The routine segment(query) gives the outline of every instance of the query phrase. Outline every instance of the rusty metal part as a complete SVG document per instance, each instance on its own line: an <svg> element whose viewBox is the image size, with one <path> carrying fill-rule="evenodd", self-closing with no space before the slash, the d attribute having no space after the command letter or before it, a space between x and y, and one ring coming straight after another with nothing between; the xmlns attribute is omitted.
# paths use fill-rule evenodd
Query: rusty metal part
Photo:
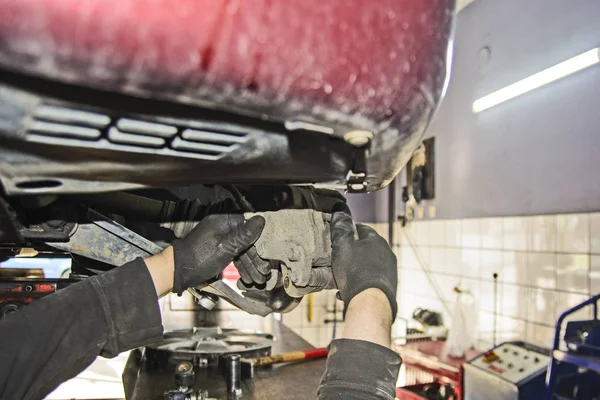
<svg viewBox="0 0 600 400"><path fill-rule="evenodd" d="M86 216L90 223L80 223L70 237L69 241L64 243L48 242L48 245L57 249L80 255L115 266L120 266L138 257L146 257L163 251L161 247L126 228L92 209L88 209Z"/></svg>
<svg viewBox="0 0 600 400"><path fill-rule="evenodd" d="M76 220L77 220L78 209L68 204L52 204L42 209L32 209L22 213L16 221L16 226L20 234L24 239L34 241L52 241L56 242L60 241L67 242L70 236L77 226ZM47 219L49 215L53 219Z"/></svg>
<svg viewBox="0 0 600 400"><path fill-rule="evenodd" d="M86 215L90 222L79 224L68 242L49 242L45 244L60 250L76 254L111 265L120 266L139 257L144 258L162 251L161 247L97 212L89 208ZM201 289L206 292L215 294L234 305L250 313L265 316L273 311L263 303L252 299L245 298L221 281L216 281ZM192 288L188 291L195 297L204 297Z"/></svg>
<svg viewBox="0 0 600 400"><path fill-rule="evenodd" d="M206 286L200 287L200 290L207 293L214 294L218 296L233 305L249 313L262 316L267 316L274 311L264 303L247 297L242 296L224 282L220 280L218 280L211 283ZM200 300L204 297L196 288L191 288L187 290L196 298Z"/></svg>
<svg viewBox="0 0 600 400"><path fill-rule="evenodd" d="M266 222L264 230L255 245L258 254L262 259L279 261L281 267L283 287L288 294L293 297L300 297L313 291L322 290L324 284L331 281L324 270L315 273L313 267L331 267L330 215L309 209L304 210L282 210L274 212L254 213L245 213L246 219L259 214L265 218Z"/></svg>

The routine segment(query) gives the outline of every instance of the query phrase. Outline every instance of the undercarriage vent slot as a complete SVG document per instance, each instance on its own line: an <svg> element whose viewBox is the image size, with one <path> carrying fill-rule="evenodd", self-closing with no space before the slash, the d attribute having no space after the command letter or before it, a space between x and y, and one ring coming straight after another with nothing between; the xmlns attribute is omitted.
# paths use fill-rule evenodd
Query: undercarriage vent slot
<svg viewBox="0 0 600 400"><path fill-rule="evenodd" d="M166 125L162 124L130 119L119 119L117 122L117 128L123 131L145 135L155 136L165 138L170 138L177 134L178 128L175 126Z"/></svg>
<svg viewBox="0 0 600 400"><path fill-rule="evenodd" d="M232 148L228 146L224 146L207 143L201 143L182 140L176 137L172 144L173 148L182 151L194 152L198 152L208 154L217 154L230 152Z"/></svg>
<svg viewBox="0 0 600 400"><path fill-rule="evenodd" d="M139 135L123 132L118 129L114 127L111 127L108 132L108 140L114 143L137 146L143 146L159 148L164 146L166 143L165 139L158 137Z"/></svg>
<svg viewBox="0 0 600 400"><path fill-rule="evenodd" d="M91 128L55 123L51 123L43 121L33 121L29 129L29 132L36 134L61 137L82 139L85 140L90 140L99 139L101 136L101 130Z"/></svg>
<svg viewBox="0 0 600 400"><path fill-rule="evenodd" d="M183 139L195 142L201 142L214 143L226 145L231 145L235 144L242 143L246 140L245 136L240 136L229 133L210 131L191 129L186 129L181 135Z"/></svg>
<svg viewBox="0 0 600 400"><path fill-rule="evenodd" d="M80 110L52 105L41 105L36 109L31 118L25 121L25 136L28 141L45 144L154 154L211 160L216 160L228 154L245 143L250 137L261 133L254 130L227 123L190 120L178 120L162 118L158 122L142 119L110 116L95 112Z"/></svg>
<svg viewBox="0 0 600 400"><path fill-rule="evenodd" d="M105 128L110 124L111 120L109 116L91 112L71 109L67 108L48 105L42 105L35 110L34 117L36 119L75 125L79 125L100 128Z"/></svg>

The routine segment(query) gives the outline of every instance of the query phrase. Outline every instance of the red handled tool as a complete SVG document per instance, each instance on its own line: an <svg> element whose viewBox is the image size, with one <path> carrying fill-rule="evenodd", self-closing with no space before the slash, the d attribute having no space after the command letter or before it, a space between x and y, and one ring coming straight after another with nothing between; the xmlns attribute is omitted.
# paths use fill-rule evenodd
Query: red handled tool
<svg viewBox="0 0 600 400"><path fill-rule="evenodd" d="M326 348L318 348L316 349L312 349L300 351L279 354L277 355L254 358L242 359L242 375L251 379L254 375L254 371L255 367L262 367L275 364L321 358L327 357L328 353Z"/></svg>
<svg viewBox="0 0 600 400"><path fill-rule="evenodd" d="M310 359L327 357L328 353L326 348L316 348L318 349L313 349L280 354L278 355L262 357L252 359L255 366L263 366L275 364L280 363L297 361Z"/></svg>

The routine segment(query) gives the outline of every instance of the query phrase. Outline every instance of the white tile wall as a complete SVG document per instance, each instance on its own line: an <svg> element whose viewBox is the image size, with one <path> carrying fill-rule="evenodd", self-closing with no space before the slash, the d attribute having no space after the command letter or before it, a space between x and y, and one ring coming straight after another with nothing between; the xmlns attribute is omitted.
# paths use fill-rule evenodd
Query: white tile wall
<svg viewBox="0 0 600 400"><path fill-rule="evenodd" d="M417 249L427 261L433 273L434 282L441 292L442 300L437 299L420 268L413 251L409 249L405 240L399 250L400 258L399 317L409 318L415 308L428 305L441 312L443 300L451 309L457 297L453 290L454 286L471 291L475 298L478 310L478 343L484 347L492 344L493 309L496 301L498 313L497 340L522 339L543 346L551 346L554 335L554 325L559 314L594 294L600 293L600 213L590 214L547 215L542 216L493 218L415 222L408 229L414 234ZM494 296L493 273L498 273L497 296ZM573 318L585 318L591 316L589 310L577 314Z"/></svg>
<svg viewBox="0 0 600 400"><path fill-rule="evenodd" d="M469 278L480 278L481 264L481 251L469 248L461 248L461 253L462 275Z"/></svg>
<svg viewBox="0 0 600 400"><path fill-rule="evenodd" d="M429 228L430 242L431 246L435 246L440 247L446 245L446 231L444 228L444 221L431 221Z"/></svg>
<svg viewBox="0 0 600 400"><path fill-rule="evenodd" d="M503 254L503 270L499 277L500 281L505 283L520 284L526 285L527 281L527 253L514 251L505 251Z"/></svg>
<svg viewBox="0 0 600 400"><path fill-rule="evenodd" d="M450 268L448 268L448 261L446 255L447 248L442 247L432 247L430 251L430 269L435 272L445 273L443 274L449 273Z"/></svg>
<svg viewBox="0 0 600 400"><path fill-rule="evenodd" d="M477 310L478 345L482 350L490 347L493 340L494 301L497 305L497 341L523 339L538 345L550 347L554 337L554 325L558 316L565 310L600 292L600 213L590 214L549 215L544 216L422 221L412 223L403 229L397 223L395 251L398 257L399 278L398 293L398 317L410 319L414 310L420 306L444 313L448 326L451 322L450 315L444 311L443 302L452 310L457 297L453 289L457 286L473 294ZM332 338L332 324L324 324L325 319L333 320L333 301L338 303L337 319L342 319L343 304L334 298L336 294L332 291L313 295L313 321L308 323L306 299L293 312L283 315L283 321L315 346L326 346ZM408 245L407 232L412 237L418 254L432 271L433 280L442 297L438 299L420 266L415 250ZM387 224L370 224L376 230L387 240ZM497 296L494 296L493 273L498 273ZM574 319L590 317L590 310L575 314ZM338 323L337 334L341 334L344 323Z"/></svg>
<svg viewBox="0 0 600 400"><path fill-rule="evenodd" d="M525 251L528 247L528 231L529 219L525 217L511 217L503 219L503 248L506 250L518 250Z"/></svg>
<svg viewBox="0 0 600 400"><path fill-rule="evenodd" d="M600 255L591 255L590 260L590 294L600 293Z"/></svg>
<svg viewBox="0 0 600 400"><path fill-rule="evenodd" d="M557 288L564 291L573 292L584 294L589 293L589 280L590 266L589 262L590 258L589 254L583 254L558 254L557 269Z"/></svg>
<svg viewBox="0 0 600 400"><path fill-rule="evenodd" d="M557 250L561 252L578 253L588 253L590 249L590 218L588 214L566 214L566 215L557 215Z"/></svg>
<svg viewBox="0 0 600 400"><path fill-rule="evenodd" d="M554 215L548 215L544 216L540 216L532 217L530 221L528 236L528 242L529 250L534 251L555 252L557 249L557 217Z"/></svg>
<svg viewBox="0 0 600 400"><path fill-rule="evenodd" d="M556 313L557 301L555 292L542 289L528 288L527 298L528 312L527 317L528 321L538 323L547 323L556 319Z"/></svg>
<svg viewBox="0 0 600 400"><path fill-rule="evenodd" d="M509 284L501 284L502 296L502 304L501 313L505 316L527 320L529 299L528 294L528 288L524 286L520 286Z"/></svg>
<svg viewBox="0 0 600 400"><path fill-rule="evenodd" d="M446 233L445 237L446 241L446 246L452 247L456 247L460 246L461 242L461 220L449 220L445 222L445 229Z"/></svg>
<svg viewBox="0 0 600 400"><path fill-rule="evenodd" d="M539 252L541 253L532 252L527 254L527 282L528 286L549 289L556 289L557 262L557 253L551 253Z"/></svg>
<svg viewBox="0 0 600 400"><path fill-rule="evenodd" d="M590 241L591 253L600 254L600 213L595 213L590 215L590 224L591 234Z"/></svg>
<svg viewBox="0 0 600 400"><path fill-rule="evenodd" d="M466 248L480 248L482 240L481 229L481 220L477 219L466 219L462 220L461 233L461 247Z"/></svg>
<svg viewBox="0 0 600 400"><path fill-rule="evenodd" d="M503 222L502 218L486 218L481 220L481 247L484 249L503 249Z"/></svg>
<svg viewBox="0 0 600 400"><path fill-rule="evenodd" d="M462 270L463 270L461 248L445 248L446 265L446 269L447 273L455 275L462 276Z"/></svg>
<svg viewBox="0 0 600 400"><path fill-rule="evenodd" d="M431 236L430 232L431 222L429 221L423 221L419 224L415 224L415 233L414 235L416 242L420 245L428 246L431 245Z"/></svg>
<svg viewBox="0 0 600 400"><path fill-rule="evenodd" d="M408 246L401 246L401 252L398 263L404 268L415 269L419 269L419 263L416 256L415 252L412 247Z"/></svg>
<svg viewBox="0 0 600 400"><path fill-rule="evenodd" d="M498 319L498 323L497 342L500 342L516 340L522 340L526 336L526 332L527 324L525 321L504 316L500 316Z"/></svg>
<svg viewBox="0 0 600 400"><path fill-rule="evenodd" d="M480 278L484 280L493 280L494 274L498 274L498 281L503 273L503 252L496 250L482 250L481 255L481 259Z"/></svg>
<svg viewBox="0 0 600 400"><path fill-rule="evenodd" d="M547 347L551 347L554 337L555 331L553 327L545 325L532 323L527 323L527 327L526 340L532 343Z"/></svg>
<svg viewBox="0 0 600 400"><path fill-rule="evenodd" d="M486 346L489 346L493 341L494 314L491 312L483 311L478 312L479 340L484 341ZM501 318L498 317L497 316L497 324Z"/></svg>

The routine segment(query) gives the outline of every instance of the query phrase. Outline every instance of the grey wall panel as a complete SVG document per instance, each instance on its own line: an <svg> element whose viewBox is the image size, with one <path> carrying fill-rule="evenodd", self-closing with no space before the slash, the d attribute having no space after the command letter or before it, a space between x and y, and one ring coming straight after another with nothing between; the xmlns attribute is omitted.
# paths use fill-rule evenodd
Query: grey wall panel
<svg viewBox="0 0 600 400"><path fill-rule="evenodd" d="M600 64L479 114L472 114L471 107L474 100L592 48L600 46L600 0L477 0L459 14L452 77L448 93L427 135L436 137L436 200L429 203L437 206L438 218L541 214L600 210ZM490 49L489 62L485 60L485 47Z"/></svg>
<svg viewBox="0 0 600 400"><path fill-rule="evenodd" d="M388 189L386 188L376 192L365 194L351 194L347 195L348 203L354 219L359 222L372 223L387 222L388 214Z"/></svg>

